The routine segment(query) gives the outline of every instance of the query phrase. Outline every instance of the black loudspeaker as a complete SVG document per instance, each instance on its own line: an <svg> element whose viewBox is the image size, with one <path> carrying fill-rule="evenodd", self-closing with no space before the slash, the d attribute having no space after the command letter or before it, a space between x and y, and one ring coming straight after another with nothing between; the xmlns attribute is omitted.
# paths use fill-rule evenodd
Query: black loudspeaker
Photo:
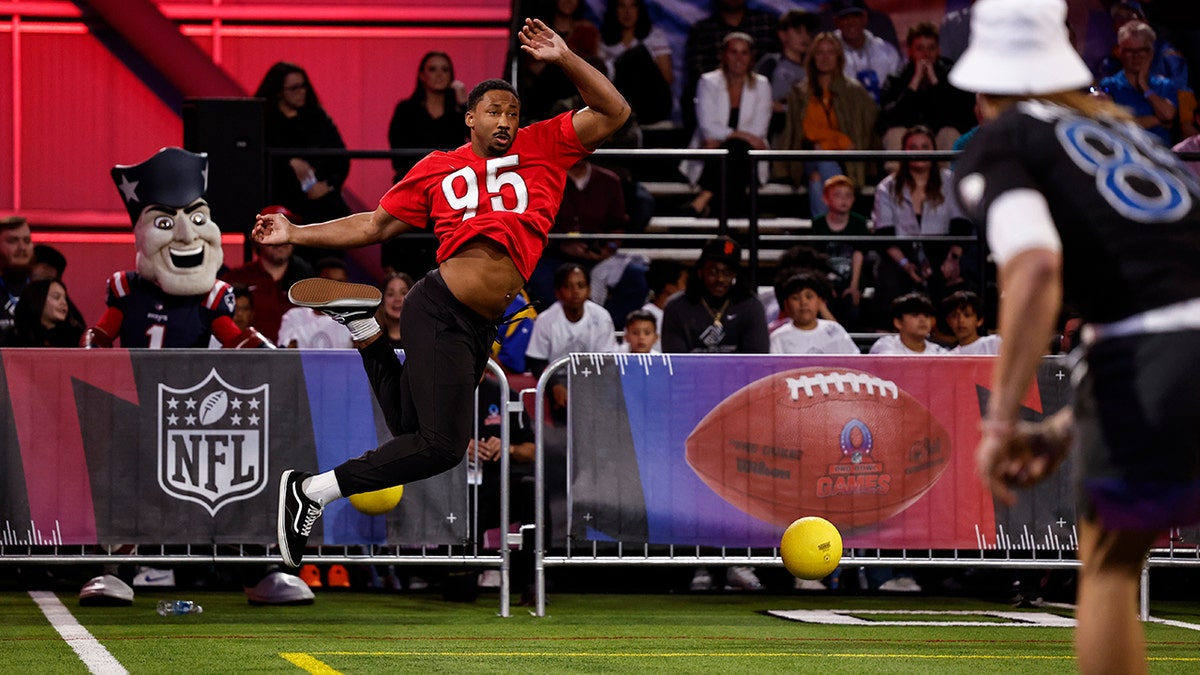
<svg viewBox="0 0 1200 675"><path fill-rule="evenodd" d="M256 215L265 204L264 135L264 100L257 98L186 98L182 110L184 148L193 152L206 152L208 156L208 182L207 197L213 219L224 232L248 233L253 226Z"/></svg>

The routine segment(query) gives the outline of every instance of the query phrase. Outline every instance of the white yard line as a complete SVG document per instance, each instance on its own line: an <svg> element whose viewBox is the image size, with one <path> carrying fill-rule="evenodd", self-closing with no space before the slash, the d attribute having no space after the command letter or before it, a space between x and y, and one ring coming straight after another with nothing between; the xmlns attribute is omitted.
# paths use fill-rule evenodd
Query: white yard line
<svg viewBox="0 0 1200 675"><path fill-rule="evenodd" d="M76 653L90 672L99 675L127 675L128 671L118 662L106 648L88 632L53 593L45 591L30 591L29 594L42 611L52 626Z"/></svg>

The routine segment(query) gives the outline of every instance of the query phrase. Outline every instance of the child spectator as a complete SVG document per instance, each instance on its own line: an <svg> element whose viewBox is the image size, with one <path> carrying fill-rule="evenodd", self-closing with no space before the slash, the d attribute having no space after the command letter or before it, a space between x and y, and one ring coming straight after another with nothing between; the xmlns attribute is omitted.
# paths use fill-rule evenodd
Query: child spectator
<svg viewBox="0 0 1200 675"><path fill-rule="evenodd" d="M629 313L625 319L624 338L621 347L621 352L640 354L651 354L662 353L657 347L659 339L657 328L657 320L653 314L642 308Z"/></svg>
<svg viewBox="0 0 1200 675"><path fill-rule="evenodd" d="M23 291L14 312L14 325L3 341L4 347L39 347L70 348L77 347L85 327L83 323L70 314L67 290L60 280L40 280L29 283Z"/></svg>
<svg viewBox="0 0 1200 675"><path fill-rule="evenodd" d="M861 276L864 258L861 244L843 241L829 241L824 248L831 269L832 295L829 310L842 324L852 325L857 323L860 315L861 289ZM825 181L822 198L829 212L813 219L812 235L847 236L868 236L871 232L865 217L852 211L855 199L856 185L849 177L839 174Z"/></svg>
<svg viewBox="0 0 1200 675"><path fill-rule="evenodd" d="M814 272L803 272L793 276L783 285L779 299L780 306L786 311L791 320L770 333L770 353L781 354L860 354L861 352L844 328L836 322L819 318L820 309L830 297L831 288L826 280Z"/></svg>
<svg viewBox="0 0 1200 675"><path fill-rule="evenodd" d="M947 328L952 332L957 344L948 353L962 355L995 355L999 353L1000 339L998 335L979 335L983 324L982 302L978 295L971 291L956 291L942 300L939 309Z"/></svg>
<svg viewBox="0 0 1200 675"><path fill-rule="evenodd" d="M615 338L615 327L610 314L601 306L589 300L590 286L586 270L578 263L565 263L556 270L554 277L555 293L557 301L535 319L526 354L526 364L533 375L539 378L549 364L573 352L599 352L610 353L619 351ZM556 378L551 387L552 410L557 419L565 419L567 392L565 378Z"/></svg>
<svg viewBox="0 0 1200 675"><path fill-rule="evenodd" d="M800 82L806 77L805 61L814 36L818 34L819 16L801 9L790 9L782 14L779 21L778 33L781 45L781 51L764 54L759 60L756 67L758 73L768 78L771 84L773 105L768 136L774 146L786 120L786 98L793 85Z"/></svg>
<svg viewBox="0 0 1200 675"><path fill-rule="evenodd" d="M233 289L235 304L232 318L235 324L243 330L247 330L254 324L255 314L253 295L247 286L240 284L234 284Z"/></svg>
<svg viewBox="0 0 1200 675"><path fill-rule="evenodd" d="M895 299L892 304L893 324L898 333L882 336L871 347L869 353L873 355L931 355L944 354L948 351L928 339L933 326L935 311L931 301L924 295L916 292L903 295Z"/></svg>

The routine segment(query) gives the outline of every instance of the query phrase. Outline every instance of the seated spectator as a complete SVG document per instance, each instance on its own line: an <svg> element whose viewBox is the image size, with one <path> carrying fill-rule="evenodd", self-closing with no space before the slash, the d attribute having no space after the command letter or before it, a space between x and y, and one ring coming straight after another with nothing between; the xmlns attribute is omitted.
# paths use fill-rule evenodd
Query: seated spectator
<svg viewBox="0 0 1200 675"><path fill-rule="evenodd" d="M766 140L771 114L771 92L769 80L751 70L754 51L754 39L746 33L734 32L724 37L720 67L703 75L697 87L695 100L696 104L697 128L687 147L709 149L724 148L731 154L726 158L724 176L718 161L685 160L679 168L692 184L699 185L700 191L690 205L691 211L698 216L708 215L724 180L727 199L726 211L729 216L745 215L748 209L747 191L750 172L749 150L765 150L769 148ZM756 178L763 184L768 178L768 164L760 161Z"/></svg>
<svg viewBox="0 0 1200 675"><path fill-rule="evenodd" d="M844 77L843 68L845 56L840 43L830 33L822 33L815 38L806 61L807 80L793 86L788 96L786 122L779 144L779 150L863 150L877 148L876 125L879 107L858 82ZM827 208L822 199L824 181L843 172L860 185L866 176L866 165L859 162L849 164L844 169L832 159L787 163L786 171L796 187L807 186L811 214L814 218L825 213Z"/></svg>
<svg viewBox="0 0 1200 675"><path fill-rule="evenodd" d="M254 325L255 315L253 300L253 296L247 287L241 284L233 284L234 304L234 309L232 317L235 324L242 330L247 330Z"/></svg>
<svg viewBox="0 0 1200 675"><path fill-rule="evenodd" d="M935 309L928 297L920 293L909 293L895 299L891 304L894 329L898 332L880 337L871 347L869 353L873 355L933 355L944 354L948 351L928 339L933 327Z"/></svg>
<svg viewBox="0 0 1200 675"><path fill-rule="evenodd" d="M844 74L847 79L858 80L878 105L883 82L891 75L899 70L903 62L896 47L866 29L869 11L865 0L835 0L832 4L834 15L835 35L842 44L845 51Z"/></svg>
<svg viewBox="0 0 1200 675"><path fill-rule="evenodd" d="M778 298L782 297L784 284L794 275L804 272L813 272L825 279L829 279L833 272L826 254L808 245L798 244L789 248L780 256L772 287L769 291L760 290L758 297L768 319L768 332L773 331L791 320L783 306L779 303ZM836 320L825 305L821 305L820 319Z"/></svg>
<svg viewBox="0 0 1200 675"><path fill-rule="evenodd" d="M939 307L939 315L944 318L946 326L954 335L955 345L948 353L962 355L995 355L999 353L1000 335L981 335L983 324L982 301L976 293L969 291L956 291L942 300Z"/></svg>
<svg viewBox="0 0 1200 675"><path fill-rule="evenodd" d="M1151 27L1141 21L1133 21L1123 25L1118 34L1118 46L1123 69L1118 73L1100 81L1100 88L1110 96L1114 102L1129 109L1135 117L1138 124L1160 139L1164 144L1171 145L1171 130L1178 112L1178 97L1177 88L1167 77L1152 73L1151 68L1156 34Z"/></svg>
<svg viewBox="0 0 1200 675"><path fill-rule="evenodd" d="M653 124L670 118L674 105L671 88L674 78L671 47L664 32L652 25L649 10L644 0L609 0L600 29L601 41L600 54L607 68L607 74L630 105L638 123L642 125Z"/></svg>
<svg viewBox="0 0 1200 675"><path fill-rule="evenodd" d="M710 240L704 245L693 275L689 279L685 292L675 296L666 304L662 321L662 347L664 353L768 353L769 338L765 313L752 288L738 280L741 269L741 247L731 238L723 236Z"/></svg>
<svg viewBox="0 0 1200 675"><path fill-rule="evenodd" d="M865 244L843 241L830 241L824 245L831 271L832 297L828 304L830 313L845 325L857 325L860 313L862 274ZM828 212L813 219L811 234L815 236L869 236L871 232L865 217L851 210L855 200L856 186L851 179L843 175L837 175L825 181L822 196Z"/></svg>
<svg viewBox="0 0 1200 675"><path fill-rule="evenodd" d="M14 321L14 314L20 295L30 281L30 269L33 263L33 248L30 228L26 219L20 216L10 216L0 219L0 304L0 335L12 328Z"/></svg>
<svg viewBox="0 0 1200 675"><path fill-rule="evenodd" d="M418 67L416 84L411 95L396 104L388 129L389 147L393 149L454 149L467 141L469 132L465 122L467 94L465 85L455 78L454 66L448 54L438 51L430 51L423 56ZM393 182L398 182L418 160L420 156L396 157L391 160L394 171Z"/></svg>
<svg viewBox="0 0 1200 675"><path fill-rule="evenodd" d="M620 352L639 354L657 354L662 352L656 347L659 341L656 317L648 311L643 309L638 309L630 312L625 318L623 340L620 348Z"/></svg>
<svg viewBox="0 0 1200 675"><path fill-rule="evenodd" d="M255 92L255 97L267 100L264 122L264 144L271 148L300 148L345 149L345 144L336 125L321 105L314 87L305 70L297 65L282 61L274 64L268 71ZM288 217L294 222L318 223L349 215L351 210L342 197L341 188L350 170L350 160L343 156L272 156L268 192L269 203L283 205L300 219Z"/></svg>
<svg viewBox="0 0 1200 675"><path fill-rule="evenodd" d="M34 253L33 262L30 268L29 281L50 280L62 281L67 265L66 257L57 249L47 244L35 244L33 248ZM67 297L69 320L87 326L81 312L70 297Z"/></svg>
<svg viewBox="0 0 1200 675"><path fill-rule="evenodd" d="M406 295L415 283L412 277L402 272L396 272L386 276L379 289L383 292L383 300L376 312L375 317L382 330L383 336L393 349L403 349L400 321Z"/></svg>
<svg viewBox="0 0 1200 675"><path fill-rule="evenodd" d="M905 160L900 161L897 171L881 181L876 190L873 215L874 232L879 235L892 236L947 235L952 232L952 221L955 232L969 227L950 188L951 170L937 168L932 160ZM927 281L933 273L932 263L921 242L887 244L883 247L875 277L875 308L885 313L893 299L908 292L927 289ZM903 149L909 151L933 151L933 134L928 128L919 126L908 130L903 139ZM878 324L884 325L883 317L877 317Z"/></svg>
<svg viewBox="0 0 1200 675"><path fill-rule="evenodd" d="M782 287L778 302L791 320L770 333L770 353L779 354L860 354L861 352L845 329L837 322L819 318L822 307L832 295L832 289L826 280L814 272L805 272L792 276Z"/></svg>
<svg viewBox="0 0 1200 675"><path fill-rule="evenodd" d="M353 349L353 342L348 331L330 316L318 310L304 307L296 307L286 312L282 318L279 334L279 346L289 348L312 349ZM325 258L316 263L316 277L345 282L349 280L345 263L339 258Z"/></svg>
<svg viewBox="0 0 1200 675"><path fill-rule="evenodd" d="M669 299L686 287L688 278L688 271L682 264L676 261L663 259L657 259L651 261L647 271L647 282L649 293L649 299L641 308L650 313L656 319L656 331L659 336L654 345L654 350L661 353L661 334L663 310Z"/></svg>
<svg viewBox="0 0 1200 675"><path fill-rule="evenodd" d="M618 235L624 232L627 221L624 196L620 178L612 171L595 165L586 159L581 159L568 169L562 200L551 232L555 234ZM547 306L555 301L556 290L554 280L555 271L565 262L577 263L589 271L599 262L613 255L619 247L619 237L606 239L577 238L550 240L532 273L526 287L533 299Z"/></svg>
<svg viewBox="0 0 1200 675"><path fill-rule="evenodd" d="M950 149L959 136L975 126L974 94L962 91L951 85L947 78L953 62L938 55L938 31L932 23L922 22L909 29L906 39L908 62L901 70L887 78L881 91L881 105L880 124L884 131L882 139L884 150L899 150L902 138L908 128L919 125L927 126L934 131L936 148L944 150Z"/></svg>
<svg viewBox="0 0 1200 675"><path fill-rule="evenodd" d="M695 99L698 83L702 75L711 71L719 66L724 45L724 39L729 33L740 32L750 35L760 53L771 53L779 50L776 14L747 7L745 0L713 0L713 13L695 22L688 31L685 47L685 66L686 78L680 101L685 125L689 130L696 126Z"/></svg>
<svg viewBox="0 0 1200 675"><path fill-rule="evenodd" d="M788 95L793 85L803 81L806 76L805 63L813 38L818 34L819 16L805 10L791 9L780 16L778 32L781 50L763 55L757 63L756 71L770 80L772 91L772 117L768 136L772 146L776 146L786 120L786 103Z"/></svg>
<svg viewBox="0 0 1200 675"><path fill-rule="evenodd" d="M590 294L589 279L586 269L577 263L564 263L555 271L554 282L557 301L538 316L534 323L526 354L526 363L531 373L537 378L553 362L571 353L612 353L618 351L613 320L605 309L588 299ZM558 419L564 419L567 397L565 379L557 379L551 387L551 408Z"/></svg>
<svg viewBox="0 0 1200 675"><path fill-rule="evenodd" d="M70 348L78 346L86 324L70 315L67 289L59 280L40 280L31 282L22 292L14 312L14 325L2 342L5 347L41 347Z"/></svg>
<svg viewBox="0 0 1200 675"><path fill-rule="evenodd" d="M257 330L273 342L277 339L283 314L294 306L288 298L288 291L294 282L313 276L313 269L305 260L294 254L294 248L292 244L268 245L254 241L254 259L242 267L227 271L222 276L222 280L235 285L239 284L245 286L253 296Z"/></svg>
<svg viewBox="0 0 1200 675"><path fill-rule="evenodd" d="M555 67L547 68L545 62L528 56L523 50L519 54L520 70L518 81L521 104L521 124L525 125L552 117L551 109L557 101L575 95L577 90L562 70ZM600 34L598 28L584 17L584 4L582 0L541 0L536 16L559 35L573 52L586 59L604 73L604 69L600 56Z"/></svg>

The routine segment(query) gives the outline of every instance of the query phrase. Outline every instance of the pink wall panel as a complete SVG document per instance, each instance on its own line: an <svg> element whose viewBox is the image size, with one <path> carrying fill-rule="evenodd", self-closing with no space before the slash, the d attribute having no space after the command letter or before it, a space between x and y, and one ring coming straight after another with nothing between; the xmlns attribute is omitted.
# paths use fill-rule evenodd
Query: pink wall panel
<svg viewBox="0 0 1200 675"><path fill-rule="evenodd" d="M0 142L0 209L11 209L13 205L13 119L13 37L11 32L2 32L0 36Z"/></svg>
<svg viewBox="0 0 1200 675"><path fill-rule="evenodd" d="M222 66L249 91L253 91L270 65L279 60L291 61L306 69L323 104L339 128L349 149L387 149L387 125L397 101L410 95L416 82L416 71L421 55L430 50L446 51L454 61L457 77L470 86L484 79L501 76L507 42L507 31L484 29L426 29L382 32L376 35L323 37L292 37L284 33L222 38ZM373 208L382 194L391 184L391 166L386 160L359 160L354 163L348 182L349 190L369 208Z"/></svg>
<svg viewBox="0 0 1200 675"><path fill-rule="evenodd" d="M22 130L22 207L30 210L57 209L121 210L121 206L108 174L113 164L139 162L163 146L179 144L183 126L177 114L164 105L143 83L90 34L49 34L22 32L21 78L23 83Z"/></svg>

